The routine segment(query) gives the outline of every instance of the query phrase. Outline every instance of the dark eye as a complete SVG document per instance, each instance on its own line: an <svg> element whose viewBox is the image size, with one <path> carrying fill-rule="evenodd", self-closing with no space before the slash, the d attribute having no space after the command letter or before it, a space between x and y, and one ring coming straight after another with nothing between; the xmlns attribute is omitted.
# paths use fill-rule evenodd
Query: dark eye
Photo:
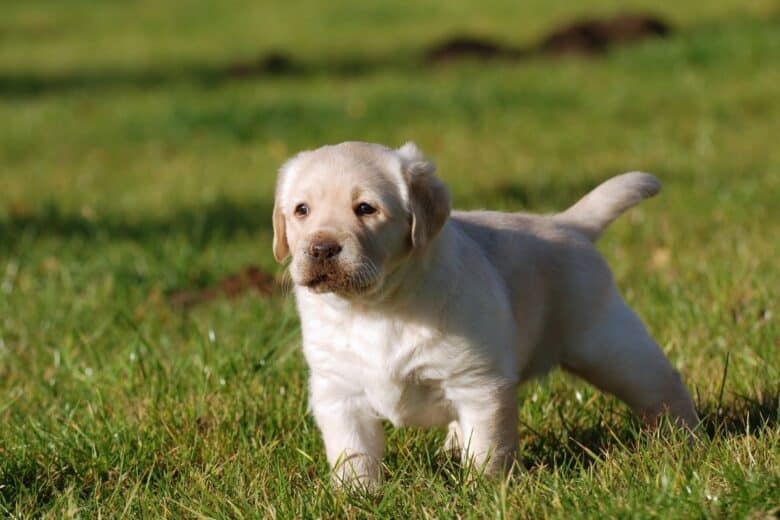
<svg viewBox="0 0 780 520"><path fill-rule="evenodd" d="M301 217L306 217L309 213L310 211L308 205L301 203L296 206L294 212L296 216Z"/></svg>
<svg viewBox="0 0 780 520"><path fill-rule="evenodd" d="M358 216L364 216L374 214L377 210L372 206L366 203L359 203L355 208L355 214Z"/></svg>

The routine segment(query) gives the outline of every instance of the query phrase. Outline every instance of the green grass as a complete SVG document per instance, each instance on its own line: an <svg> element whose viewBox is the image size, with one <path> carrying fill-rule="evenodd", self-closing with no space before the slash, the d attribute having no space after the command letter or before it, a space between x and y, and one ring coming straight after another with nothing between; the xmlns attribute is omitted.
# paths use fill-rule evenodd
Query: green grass
<svg viewBox="0 0 780 520"><path fill-rule="evenodd" d="M0 25L0 374L0 512L15 516L412 517L735 517L777 515L780 507L780 336L777 324L780 244L780 18L771 1L680 2L659 9L678 29L671 38L624 47L598 59L533 60L521 64L465 62L427 70L415 64L424 47L453 32L470 31L517 43L531 42L555 23L585 12L567 2L403 2L392 7L354 2L268 4L248 2L55 2L38 0L4 5ZM508 481L467 484L460 469L438 452L444 432L389 429L386 488L377 496L344 495L331 491L321 441L306 408L306 376L293 302L284 296L223 299L185 311L169 306L165 296L178 289L207 286L251 263L278 273L270 252L270 211L275 170L294 151L349 138L396 144L414 138L437 162L459 207L543 211L561 209L608 175L639 168L662 178L664 193L617 221L600 243L626 296L687 380L704 420L702 441L691 446L672 431L643 432L623 405L560 373L521 388L520 456L527 469ZM219 76L221 66L281 48L314 69L307 74L235 80ZM329 74L327 63L353 59L374 66L355 74ZM588 9L603 14L618 11L615 3L601 0ZM624 4L658 11L656 1Z"/></svg>

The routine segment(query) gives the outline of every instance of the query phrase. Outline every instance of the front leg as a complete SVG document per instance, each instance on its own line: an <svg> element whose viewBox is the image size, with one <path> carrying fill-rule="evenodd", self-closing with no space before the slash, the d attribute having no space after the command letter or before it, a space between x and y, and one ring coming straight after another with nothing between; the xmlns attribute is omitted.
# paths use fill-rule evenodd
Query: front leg
<svg viewBox="0 0 780 520"><path fill-rule="evenodd" d="M498 475L509 470L514 461L517 445L517 429L518 417L516 387L514 383L503 383L491 389L481 388L457 392L458 398L455 402L458 418L458 426L456 435L460 437L461 452L463 461L490 476Z"/></svg>
<svg viewBox="0 0 780 520"><path fill-rule="evenodd" d="M312 378L312 408L315 420L322 434L328 460L333 472L334 482L337 486L349 488L358 487L370 489L376 486L381 480L381 461L384 450L384 430L380 419L374 415L362 396L345 394L326 381Z"/></svg>

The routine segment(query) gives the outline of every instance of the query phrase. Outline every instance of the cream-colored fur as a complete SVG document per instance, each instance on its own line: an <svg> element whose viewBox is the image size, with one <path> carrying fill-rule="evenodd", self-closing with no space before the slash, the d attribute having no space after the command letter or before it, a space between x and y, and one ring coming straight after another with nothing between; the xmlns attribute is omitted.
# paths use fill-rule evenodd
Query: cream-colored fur
<svg viewBox="0 0 780 520"><path fill-rule="evenodd" d="M687 390L637 316L623 302L606 263L591 243L618 214L659 190L658 180L644 173L628 173L606 181L565 212L551 216L483 211L450 213L449 192L413 142L396 150L373 144L349 142L299 154L284 165L279 175L274 212L274 253L279 262L292 255L290 269L302 325L304 353L310 368L310 403L338 483L372 485L379 481L384 444L383 419L397 425L450 426L447 445L492 474L511 464L517 442L517 384L560 366L624 401L648 422L667 412L681 424L692 428L698 420Z"/></svg>

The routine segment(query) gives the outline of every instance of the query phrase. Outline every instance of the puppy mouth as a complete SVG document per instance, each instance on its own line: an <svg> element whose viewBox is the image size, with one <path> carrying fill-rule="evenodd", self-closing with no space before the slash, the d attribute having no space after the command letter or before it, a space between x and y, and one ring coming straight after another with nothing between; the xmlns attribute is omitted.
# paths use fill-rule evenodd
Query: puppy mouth
<svg viewBox="0 0 780 520"><path fill-rule="evenodd" d="M314 289L324 285L331 281L331 277L325 273L317 275L303 283L306 287Z"/></svg>
<svg viewBox="0 0 780 520"><path fill-rule="evenodd" d="M322 272L314 274L307 279L303 280L300 284L317 293L326 293L330 292L345 295L356 295L364 293L369 290L374 285L374 281L361 276L348 275L345 273L338 273Z"/></svg>

